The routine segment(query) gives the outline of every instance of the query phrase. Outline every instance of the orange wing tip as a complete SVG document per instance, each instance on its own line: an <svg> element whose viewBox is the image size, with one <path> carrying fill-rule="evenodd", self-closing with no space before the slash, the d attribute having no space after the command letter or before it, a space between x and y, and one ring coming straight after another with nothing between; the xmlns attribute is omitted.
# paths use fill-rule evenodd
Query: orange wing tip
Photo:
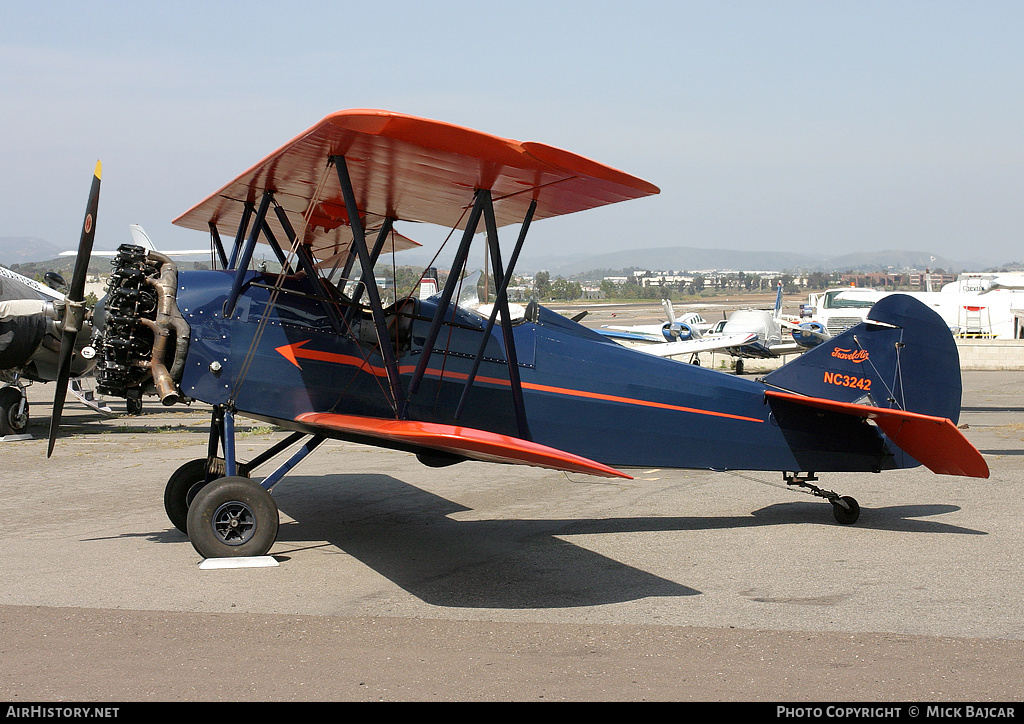
<svg viewBox="0 0 1024 724"><path fill-rule="evenodd" d="M457 454L477 461L518 464L605 477L632 479L632 477L601 463L567 452L522 439L473 428L436 423L364 417L331 413L305 413L297 417L295 421L325 429L368 436L374 438Z"/></svg>
<svg viewBox="0 0 1024 724"><path fill-rule="evenodd" d="M770 390L764 393L771 398L784 399L798 404L860 417L874 421L892 442L935 473L988 479L990 471L982 455L949 419L899 410L847 403L821 398L804 396Z"/></svg>

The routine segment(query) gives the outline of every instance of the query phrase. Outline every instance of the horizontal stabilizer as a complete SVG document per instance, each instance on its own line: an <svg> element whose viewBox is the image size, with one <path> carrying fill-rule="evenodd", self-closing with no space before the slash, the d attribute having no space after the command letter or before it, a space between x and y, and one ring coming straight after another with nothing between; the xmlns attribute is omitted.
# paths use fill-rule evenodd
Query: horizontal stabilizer
<svg viewBox="0 0 1024 724"><path fill-rule="evenodd" d="M357 416L332 413L305 413L297 417L296 421L316 428L397 443L413 449L424 449L443 452L479 461L518 464L605 477L633 478L606 465L566 452L518 438L473 428L436 423Z"/></svg>
<svg viewBox="0 0 1024 724"><path fill-rule="evenodd" d="M859 417L871 420L881 429L892 442L933 472L939 474L984 478L989 477L989 469L981 454L963 435L950 419L905 411L804 396L771 390L764 392L770 398L783 399L797 404Z"/></svg>

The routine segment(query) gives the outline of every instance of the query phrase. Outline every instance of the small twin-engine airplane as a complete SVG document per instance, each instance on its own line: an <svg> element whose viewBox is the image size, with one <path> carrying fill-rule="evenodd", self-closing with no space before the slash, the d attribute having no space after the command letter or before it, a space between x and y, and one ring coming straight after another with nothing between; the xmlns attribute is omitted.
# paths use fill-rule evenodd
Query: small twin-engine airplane
<svg viewBox="0 0 1024 724"><path fill-rule="evenodd" d="M605 336L626 341L663 343L699 338L711 331L715 325L706 321L699 312L686 312L681 315L677 315L670 299L662 299L662 305L667 317L667 321L656 324L630 325L604 325L596 331Z"/></svg>
<svg viewBox="0 0 1024 724"><path fill-rule="evenodd" d="M175 220L181 226L209 232L223 269L180 273L167 255L122 245L105 297L95 311L98 389L125 397L153 392L166 404L196 400L213 405L207 453L174 471L164 489L168 516L205 558L266 555L276 540L279 514L270 491L294 465L329 437L408 451L431 467L476 460L623 478L635 466L781 471L788 483L830 501L837 521L852 524L860 513L856 500L813 485L817 472L876 471L925 465L936 473L987 477L987 463L957 428L961 387L956 346L936 314L907 297L889 297L873 309L872 320L813 349L757 382L634 351L534 303L515 316L506 292L533 221L659 193L650 183L575 154L542 144L509 140L450 124L383 111L351 110L328 116ZM411 245L392 228L396 221L430 223L461 231L451 270L438 294L425 299L410 294L384 306L373 273L380 256ZM497 291L496 302L474 311L455 304L472 242L481 229ZM248 463L237 459L234 426L237 415L277 424L292 433ZM249 269L257 241L269 244L283 271L274 274ZM72 303L63 324L62 360L69 360L82 317ZM253 471L293 445L297 451L260 481ZM47 454L51 455L64 401L58 384ZM517 225L510 255L499 246L498 229ZM78 264L87 258L92 236L83 232ZM230 245L221 243L224 230L234 230ZM74 281L69 296L82 295Z"/></svg>
<svg viewBox="0 0 1024 724"><path fill-rule="evenodd" d="M723 351L736 358L736 374L743 374L743 358L765 359L803 352L830 338L823 326L815 322L794 323L782 318L782 287L781 282L778 286L774 309L740 309L732 312L721 327L692 324L686 319L676 320L670 301L663 302L670 319L661 326L662 338L648 334L643 338L656 344L642 345L638 348L656 356L671 357L690 355L692 363L699 363L697 355L702 352ZM645 332L648 327L609 327L601 333L613 338L629 339L621 335Z"/></svg>

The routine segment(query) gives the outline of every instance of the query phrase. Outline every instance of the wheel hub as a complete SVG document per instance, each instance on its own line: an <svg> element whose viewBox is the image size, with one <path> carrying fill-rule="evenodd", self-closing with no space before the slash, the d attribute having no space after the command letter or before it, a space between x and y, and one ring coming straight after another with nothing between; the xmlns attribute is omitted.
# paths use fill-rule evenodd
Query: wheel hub
<svg viewBox="0 0 1024 724"><path fill-rule="evenodd" d="M244 503L237 501L232 501L223 504L217 508L212 519L212 527L214 533L220 541L229 546L239 546L250 540L256 531L256 519L252 510Z"/></svg>

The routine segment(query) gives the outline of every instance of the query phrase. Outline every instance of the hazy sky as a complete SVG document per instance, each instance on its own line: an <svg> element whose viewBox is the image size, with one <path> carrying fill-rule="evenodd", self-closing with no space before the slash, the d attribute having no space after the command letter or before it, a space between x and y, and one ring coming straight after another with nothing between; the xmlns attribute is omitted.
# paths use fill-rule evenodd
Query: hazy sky
<svg viewBox="0 0 1024 724"><path fill-rule="evenodd" d="M516 1L215 2L61 2L5 0L0 28L0 236L37 236L69 249L76 244L93 166L101 158L104 170L96 247L109 249L129 240L128 223L141 223L159 246L180 248L206 244L205 235L171 226L171 220L328 113L347 108L381 108L448 121L499 135L557 145L643 177L662 188L659 196L538 223L531 232L532 245L550 252L610 251L626 247L678 246L843 252L890 249L922 250L958 259L1024 260L1024 1L868 1ZM444 232L400 228L418 239L440 238Z"/></svg>

